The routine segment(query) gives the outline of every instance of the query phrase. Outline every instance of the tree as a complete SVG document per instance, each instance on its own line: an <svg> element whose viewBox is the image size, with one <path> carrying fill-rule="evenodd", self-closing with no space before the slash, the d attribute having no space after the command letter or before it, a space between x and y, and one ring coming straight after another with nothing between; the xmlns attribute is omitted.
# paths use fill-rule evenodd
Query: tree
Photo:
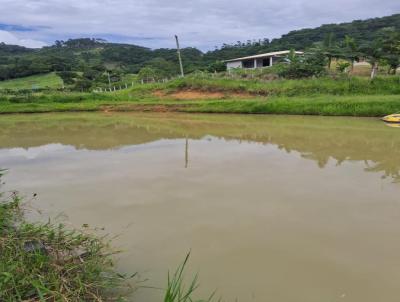
<svg viewBox="0 0 400 302"><path fill-rule="evenodd" d="M57 74L63 81L64 85L71 85L75 83L75 78L79 77L78 76L77 73L68 71L64 71L60 72L57 72Z"/></svg>
<svg viewBox="0 0 400 302"><path fill-rule="evenodd" d="M400 64L400 33L392 28L388 28L382 31L383 35L382 42L383 58L389 66L388 72L391 73L396 74L396 71Z"/></svg>
<svg viewBox="0 0 400 302"><path fill-rule="evenodd" d="M102 72L100 72L94 69L88 68L83 72L82 76L87 79L93 81L97 79L97 78L101 76Z"/></svg>
<svg viewBox="0 0 400 302"><path fill-rule="evenodd" d="M346 61L342 61L337 63L336 68L339 72L343 73L346 72L347 68L352 65L352 64Z"/></svg>
<svg viewBox="0 0 400 302"><path fill-rule="evenodd" d="M207 70L210 72L221 72L226 71L226 64L224 62L220 61L215 61L215 62L208 65Z"/></svg>
<svg viewBox="0 0 400 302"><path fill-rule="evenodd" d="M77 79L74 87L75 90L84 91L88 90L92 87L92 83L91 81L84 78Z"/></svg>
<svg viewBox="0 0 400 302"><path fill-rule="evenodd" d="M301 56L296 54L293 49L286 58L287 63L283 63L279 64L277 68L278 70L278 75L287 78L302 78L316 76L321 76L326 72L325 68L327 60L324 53L319 50L315 50L307 52L306 54Z"/></svg>
<svg viewBox="0 0 400 302"><path fill-rule="evenodd" d="M359 60L360 56L360 53L359 48L354 38L353 38L348 35L346 35L344 40L343 42L342 51L342 55L344 59L349 60L351 68L352 72L354 68L354 62Z"/></svg>
<svg viewBox="0 0 400 302"><path fill-rule="evenodd" d="M152 81L154 82L157 76L157 71L154 69L149 67L145 67L141 69L138 74L138 79L142 80L143 81L148 82Z"/></svg>
<svg viewBox="0 0 400 302"><path fill-rule="evenodd" d="M332 32L325 36L325 37L322 44L322 51L324 54L328 59L328 69L332 68L331 67L331 63L333 58L337 58L339 55L339 50L337 46L335 34Z"/></svg>
<svg viewBox="0 0 400 302"><path fill-rule="evenodd" d="M166 59L160 57L153 59L145 63L145 67L148 67L158 72L156 74L153 78L158 79L166 78L174 76L178 73L178 65L166 60Z"/></svg>
<svg viewBox="0 0 400 302"><path fill-rule="evenodd" d="M383 53L382 44L380 40L377 39L369 43L367 43L362 46L361 45L361 50L366 59L371 65L371 73L370 77L372 81L375 77L377 73L378 69L379 60L381 60L383 56Z"/></svg>

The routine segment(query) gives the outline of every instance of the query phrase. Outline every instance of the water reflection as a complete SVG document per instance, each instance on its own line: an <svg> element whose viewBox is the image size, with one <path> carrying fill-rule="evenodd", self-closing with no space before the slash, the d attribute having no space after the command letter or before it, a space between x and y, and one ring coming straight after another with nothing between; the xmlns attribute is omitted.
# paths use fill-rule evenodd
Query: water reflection
<svg viewBox="0 0 400 302"><path fill-rule="evenodd" d="M185 168L188 168L189 158L189 141L187 137L186 136L185 143Z"/></svg>
<svg viewBox="0 0 400 302"><path fill-rule="evenodd" d="M303 158L313 160L322 168L333 158L338 166L347 161L363 161L366 172L380 172L396 181L400 182L400 132L375 119L360 118L279 116L200 115L168 114L83 114L56 114L3 116L0 121L0 148L25 148L53 144L71 145L78 149L100 150L115 149L124 146L143 144L163 139L185 139L185 167L188 167L189 157L189 139L199 139L209 135L224 139L275 145L288 153L295 151L300 153Z"/></svg>
<svg viewBox="0 0 400 302"><path fill-rule="evenodd" d="M217 288L224 301L254 301L301 302L342 301L344 294L348 301L398 302L400 242L398 238L400 231L400 186L391 182L399 179L400 132L374 119L307 117L221 115L149 114L75 114L68 114L0 116L0 167L12 168L6 179L8 189L22 189L24 194L38 193L37 207L55 217L61 212L68 218L66 222L78 226L85 224L105 228L106 232L117 236L113 244L124 251L118 267L122 272L138 272L149 281L148 286L161 287L165 284L166 272L180 262L188 250L192 250L191 274L199 271L204 297ZM137 292L136 301L162 301L158 291Z"/></svg>

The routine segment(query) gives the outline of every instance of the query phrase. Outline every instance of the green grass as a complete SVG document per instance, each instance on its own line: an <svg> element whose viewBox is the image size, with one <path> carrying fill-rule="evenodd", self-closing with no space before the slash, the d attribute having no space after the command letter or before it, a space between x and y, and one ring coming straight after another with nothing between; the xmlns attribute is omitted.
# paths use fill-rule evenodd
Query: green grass
<svg viewBox="0 0 400 302"><path fill-rule="evenodd" d="M268 114L316 115L335 116L383 116L391 113L400 111L400 96L395 95L385 96L355 96L351 97L322 95L321 96L293 98L283 97L275 97L264 101L256 100L212 101L186 105L179 111L189 112L226 113Z"/></svg>
<svg viewBox="0 0 400 302"><path fill-rule="evenodd" d="M54 73L48 73L48 74L28 76L28 77L13 79L4 81L0 81L0 89L13 89L13 90L47 88L62 88L62 82L61 78Z"/></svg>
<svg viewBox="0 0 400 302"><path fill-rule="evenodd" d="M114 272L113 253L105 239L86 232L68 229L62 224L28 222L25 218L21 199L17 193L13 192L9 197L0 192L0 301L8 302L21 301L68 301L72 302L89 301L126 301L123 296L129 294L127 279L132 278L135 274L129 277ZM207 300L196 300L193 296L198 286L197 274L186 288L184 280L184 271L189 258L190 252L182 263L172 275L169 272L163 302L201 302L211 301L214 295L213 293ZM6 171L0 168L0 180Z"/></svg>
<svg viewBox="0 0 400 302"><path fill-rule="evenodd" d="M382 94L400 94L400 76L392 76L378 77L371 82L368 78L362 77L340 77L335 79L327 77L319 78L288 80L284 79L269 81L249 80L245 80L222 78L212 78L208 77L188 77L176 80L168 83L168 88L173 89L197 89L207 91L223 91L244 92L256 95L271 96L283 96L292 97L318 95L322 94L333 95L359 95Z"/></svg>
<svg viewBox="0 0 400 302"><path fill-rule="evenodd" d="M168 273L167 286L164 297L164 302L208 302L212 301L214 296L215 292L211 294L209 298L205 299L198 299L198 300L193 297L195 292L199 285L198 282L198 275L196 274L188 286L186 288L184 281L184 271L189 259L190 253L188 253L185 258L182 264L178 266L178 267L173 274Z"/></svg>
<svg viewBox="0 0 400 302"><path fill-rule="evenodd" d="M213 78L197 76L178 79L165 84L153 84L137 85L133 88L114 92L101 93L51 92L42 92L26 94L10 93L0 95L0 113L22 113L76 111L168 111L191 112L224 113L295 114L306 115L381 116L400 111L400 78L396 76L378 77L372 82L365 78L354 77L350 78L323 78L296 80L283 80L265 81ZM171 93L182 90L193 90L207 92L223 92L227 96L221 99L176 100ZM163 97L155 96L153 91L161 91L165 93ZM238 98L234 93L246 93L245 98Z"/></svg>
<svg viewBox="0 0 400 302"><path fill-rule="evenodd" d="M114 272L110 249L106 241L95 236L79 231L66 229L63 225L48 223L32 223L25 220L21 204L21 198L14 192L9 198L1 194L0 209L0 301L8 302L15 301L113 301L121 298L119 289L124 283L127 278Z"/></svg>
<svg viewBox="0 0 400 302"><path fill-rule="evenodd" d="M134 99L128 100L120 99L106 100L86 99L73 102L36 102L18 103L2 102L0 105L0 113L25 113L58 112L95 111L165 111L211 113L235 113L258 114L285 114L308 115L345 116L382 116L400 111L400 96L396 95L347 96L318 95L320 96L291 98L289 97L278 97L250 99L203 100L195 101L158 100L153 98Z"/></svg>

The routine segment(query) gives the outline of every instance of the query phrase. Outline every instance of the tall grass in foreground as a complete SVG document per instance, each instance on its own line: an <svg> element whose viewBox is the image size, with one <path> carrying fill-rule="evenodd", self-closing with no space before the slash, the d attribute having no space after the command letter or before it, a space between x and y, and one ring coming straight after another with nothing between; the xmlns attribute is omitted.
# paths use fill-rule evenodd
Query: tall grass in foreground
<svg viewBox="0 0 400 302"><path fill-rule="evenodd" d="M75 230L68 230L62 225L55 225L49 222L45 224L27 222L24 217L20 198L17 193L11 193L10 197L0 194L0 301L8 302L15 301L67 301L71 302L86 301L122 301L121 293L127 277L116 273L113 269L113 263L111 257L112 253L104 239ZM4 171L0 171L1 176Z"/></svg>
<svg viewBox="0 0 400 302"><path fill-rule="evenodd" d="M6 302L23 301L27 302L46 301L63 301L67 302L96 301L126 301L123 296L127 296L131 289L128 285L127 280L133 277L119 274L115 272L113 262L111 257L113 253L104 239L76 230L68 230L62 224L57 225L50 223L33 223L25 221L21 200L16 192L12 192L10 197L0 191L0 302ZM165 291L164 302L208 302L212 301L214 294L205 300L194 300L193 295L198 286L197 274L187 288L184 284L184 271L191 253L188 253L184 261L172 275L168 273L167 287ZM0 186L2 177L6 171L0 168Z"/></svg>
<svg viewBox="0 0 400 302"><path fill-rule="evenodd" d="M184 262L180 265L172 275L168 272L168 279L166 292L164 298L164 302L209 302L213 300L214 292L208 299L204 300L205 299L195 300L193 297L194 291L199 287L198 280L198 275L196 274L192 280L188 287L185 287L184 282L184 270L186 266L189 259L190 253L188 253L185 258Z"/></svg>
<svg viewBox="0 0 400 302"><path fill-rule="evenodd" d="M191 76L175 80L167 83L167 87L171 89L194 89L206 91L234 92L251 93L249 94L268 96L282 96L291 97L317 95L379 95L400 94L400 76L389 76L377 77L372 81L367 78L357 77L344 77L332 78L328 77L297 79L280 79L269 81L235 79L221 78L208 78Z"/></svg>

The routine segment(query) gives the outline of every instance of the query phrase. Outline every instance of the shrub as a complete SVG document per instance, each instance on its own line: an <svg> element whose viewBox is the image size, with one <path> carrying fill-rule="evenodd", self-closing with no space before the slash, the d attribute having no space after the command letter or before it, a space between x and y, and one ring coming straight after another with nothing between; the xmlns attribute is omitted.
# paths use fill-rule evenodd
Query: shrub
<svg viewBox="0 0 400 302"><path fill-rule="evenodd" d="M325 65L326 67L326 58L323 53L319 51L315 51L314 53L308 53L303 56L296 55L293 49L286 59L287 63L281 63L277 65L278 73L281 77L292 79L309 77L316 76L318 77L326 74Z"/></svg>

